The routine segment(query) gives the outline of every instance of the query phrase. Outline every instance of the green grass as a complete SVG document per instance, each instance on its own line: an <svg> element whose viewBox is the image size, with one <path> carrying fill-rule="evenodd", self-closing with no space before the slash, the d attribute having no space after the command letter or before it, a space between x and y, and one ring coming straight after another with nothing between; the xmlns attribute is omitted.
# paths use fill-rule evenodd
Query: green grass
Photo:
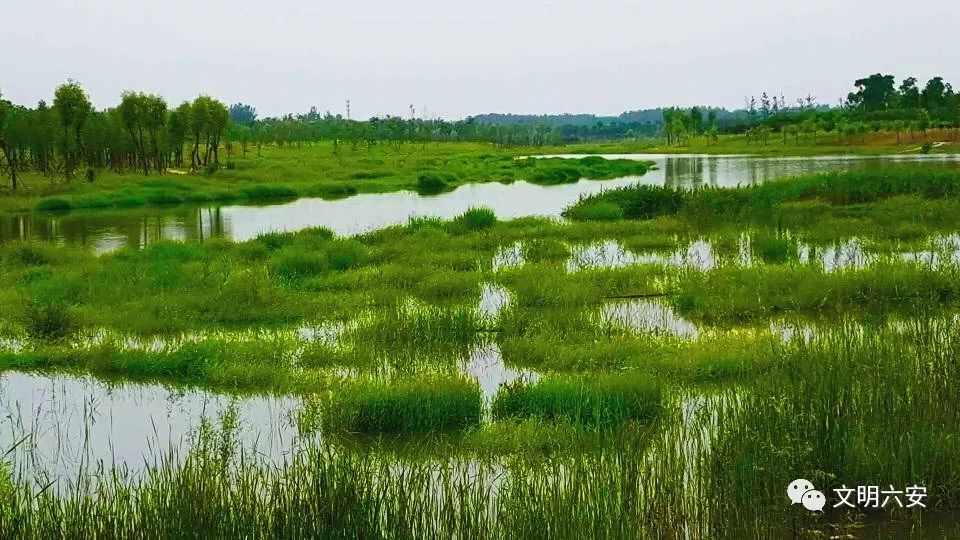
<svg viewBox="0 0 960 540"><path fill-rule="evenodd" d="M679 215L693 221L743 219L758 221L771 221L782 218L780 209L784 204L809 201L817 201L834 206L846 206L877 202L900 196L910 195L929 200L956 198L960 193L960 173L919 167L904 167L877 172L850 171L818 174L769 182L753 186L732 188L704 188L693 190L679 190L667 187L640 185L615 189L584 198L565 212L566 216L577 220L607 219L615 213L611 206L618 207L625 219L649 219L661 216Z"/></svg>
<svg viewBox="0 0 960 540"><path fill-rule="evenodd" d="M365 433L422 432L464 429L479 424L482 411L482 403L479 385L475 381L460 377L438 376L423 376L415 378L385 380L363 379L346 381L332 388L330 398L325 410L324 417L327 427L331 429Z"/></svg>
<svg viewBox="0 0 960 540"><path fill-rule="evenodd" d="M455 218L452 223L453 227L463 229L467 231L477 231L489 228L496 224L497 218L494 212L487 208L471 208L461 215Z"/></svg>
<svg viewBox="0 0 960 540"><path fill-rule="evenodd" d="M928 486L928 512L955 510L960 502L960 474L955 457L959 454L956 358L960 332L954 319L921 318L907 324L862 330L853 324L819 329L811 340L798 339L778 348L776 368L760 381L726 414L721 417L713 453L708 462L709 489L714 493L728 493L715 517L715 528L729 536L757 535L759 516L770 523L791 519L789 510L779 503L783 486L797 476L805 477L827 494L841 485Z"/></svg>
<svg viewBox="0 0 960 540"><path fill-rule="evenodd" d="M502 387L494 400L492 410L495 418L532 418L550 422L560 420L595 429L610 429L628 421L649 422L657 416L661 406L661 385L646 375L638 373L619 374L603 374L584 376L550 376L533 383L519 382Z"/></svg>

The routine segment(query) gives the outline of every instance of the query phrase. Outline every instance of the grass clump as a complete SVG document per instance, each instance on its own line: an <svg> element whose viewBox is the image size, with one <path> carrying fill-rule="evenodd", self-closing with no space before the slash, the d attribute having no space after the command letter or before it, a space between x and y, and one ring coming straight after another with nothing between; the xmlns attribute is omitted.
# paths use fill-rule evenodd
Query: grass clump
<svg viewBox="0 0 960 540"><path fill-rule="evenodd" d="M27 303L24 308L22 315L23 326L28 336L37 340L50 341L58 341L69 337L79 329L79 321L77 315L66 303L58 301L45 301L35 300Z"/></svg>
<svg viewBox="0 0 960 540"><path fill-rule="evenodd" d="M622 219L625 217L623 209L618 205L611 202L598 201L593 203L579 207L576 212L572 213L568 216L574 219L585 221L612 221Z"/></svg>
<svg viewBox="0 0 960 540"><path fill-rule="evenodd" d="M539 166L532 169L527 176L527 180L532 183L544 185L554 185L570 183L576 183L581 177L581 173L580 169L574 166L564 165L558 166L543 167Z"/></svg>
<svg viewBox="0 0 960 540"><path fill-rule="evenodd" d="M294 189L286 186L268 185L261 184L245 187L239 190L242 196L250 200L261 200L276 199L297 198L298 192Z"/></svg>
<svg viewBox="0 0 960 540"><path fill-rule="evenodd" d="M450 185L457 182L457 177L453 174L440 171L426 171L419 174L417 180L417 192L422 195L428 195L441 193L449 189Z"/></svg>
<svg viewBox="0 0 960 540"><path fill-rule="evenodd" d="M796 244L787 237L779 236L759 235L752 238L754 251L766 264L781 264L787 262L796 252Z"/></svg>
<svg viewBox="0 0 960 540"><path fill-rule="evenodd" d="M550 376L534 383L518 382L502 387L498 392L493 403L493 414L496 419L517 418L535 418L547 421L556 421L560 420L595 429L606 429L616 427L628 421L649 422L659 414L661 403L661 391L659 383L647 375L639 373L601 374L581 376Z"/></svg>
<svg viewBox="0 0 960 540"><path fill-rule="evenodd" d="M482 208L471 208L464 213L456 217L453 221L453 227L468 231L477 231L492 228L497 222L497 217L492 209L480 207Z"/></svg>
<svg viewBox="0 0 960 540"><path fill-rule="evenodd" d="M391 380L365 379L344 382L340 387L333 390L327 406L326 425L331 428L364 433L421 432L465 429L479 424L482 410L482 400L479 384L474 380L456 376L435 375Z"/></svg>

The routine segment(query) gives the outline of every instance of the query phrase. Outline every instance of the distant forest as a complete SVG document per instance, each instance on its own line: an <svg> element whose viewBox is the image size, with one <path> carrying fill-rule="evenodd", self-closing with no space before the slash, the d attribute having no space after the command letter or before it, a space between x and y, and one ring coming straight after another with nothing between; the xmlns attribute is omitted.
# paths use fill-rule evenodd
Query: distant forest
<svg viewBox="0 0 960 540"><path fill-rule="evenodd" d="M854 81L855 90L835 106L821 104L811 95L789 100L781 94L763 92L758 96L745 96L743 108L733 110L707 106L696 106L687 108L669 107L628 111L616 116L600 116L589 114L526 115L520 114L482 114L467 119L480 124L499 126L548 126L560 142L575 142L642 137L665 137L668 143L682 144L689 136L716 136L722 133L745 133L765 142L773 132L781 132L785 135L809 131L840 131L853 134L868 131L890 130L901 131L924 131L931 127L960 127L960 95L941 77L932 77L923 86L914 76L903 79L898 86L894 75L874 74Z"/></svg>
<svg viewBox="0 0 960 540"><path fill-rule="evenodd" d="M489 113L473 116L467 119L478 124L508 126L547 126L559 133L559 139L564 142L579 142L589 140L601 140L613 138L643 137L650 138L662 136L665 111L675 110L671 108L654 108L628 111L616 116L600 116L592 114L562 114L538 115ZM745 110L732 111L722 108L705 106L696 108L705 115L714 114L718 124L718 129L730 129L736 126L749 123L750 118Z"/></svg>

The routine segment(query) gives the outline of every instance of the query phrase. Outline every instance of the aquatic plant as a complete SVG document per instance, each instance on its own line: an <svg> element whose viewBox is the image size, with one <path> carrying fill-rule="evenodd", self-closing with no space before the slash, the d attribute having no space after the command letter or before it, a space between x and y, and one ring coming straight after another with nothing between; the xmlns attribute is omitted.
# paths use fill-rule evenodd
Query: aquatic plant
<svg viewBox="0 0 960 540"><path fill-rule="evenodd" d="M532 383L520 381L504 386L499 390L493 403L492 410L495 418L536 418L547 421L561 420L596 429L609 429L629 420L646 422L657 416L661 406L661 394L660 385L648 375L640 373L621 373L617 374L596 374L580 376L549 376Z"/></svg>
<svg viewBox="0 0 960 540"><path fill-rule="evenodd" d="M385 380L365 378L346 381L332 388L330 397L324 411L324 422L328 428L370 433L424 431L437 431L466 428L480 423L482 408L481 392L478 383L474 380L456 376L425 376Z"/></svg>

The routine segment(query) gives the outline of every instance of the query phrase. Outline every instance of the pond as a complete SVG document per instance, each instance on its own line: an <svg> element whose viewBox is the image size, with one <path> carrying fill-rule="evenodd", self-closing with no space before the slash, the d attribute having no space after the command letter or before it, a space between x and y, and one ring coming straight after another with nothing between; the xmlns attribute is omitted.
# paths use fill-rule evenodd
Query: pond
<svg viewBox="0 0 960 540"><path fill-rule="evenodd" d="M407 222L411 217L452 218L472 207L482 206L490 208L502 219L535 216L558 218L564 209L586 195L637 183L683 187L715 186L726 187L759 183L775 178L823 171L923 164L954 168L960 167L960 155L920 155L777 157L628 154L603 157L652 160L658 167L641 177L627 177L604 181L584 180L572 184L541 186L520 181L511 184L489 183L467 184L447 193L425 197L409 191L378 194L363 194L340 200L305 198L290 202L262 206L247 205L154 207L120 211L79 211L63 214L29 213L0 216L0 242L21 239L43 240L63 244L91 246L100 253L126 246L141 247L162 239L201 241L210 238L226 238L243 241L269 231L294 231L310 227L325 227L341 235L351 235Z"/></svg>

